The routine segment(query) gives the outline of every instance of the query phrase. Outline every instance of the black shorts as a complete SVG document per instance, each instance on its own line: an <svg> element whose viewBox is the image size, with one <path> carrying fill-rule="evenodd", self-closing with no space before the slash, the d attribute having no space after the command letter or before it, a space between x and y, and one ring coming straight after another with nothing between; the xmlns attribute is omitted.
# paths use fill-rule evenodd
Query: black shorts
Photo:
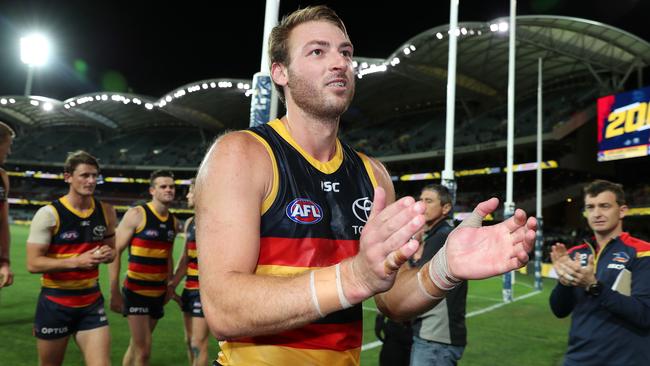
<svg viewBox="0 0 650 366"><path fill-rule="evenodd" d="M204 315L200 298L200 292L197 290L190 290L184 289L181 296L182 310L185 313L193 317L199 317L203 318Z"/></svg>
<svg viewBox="0 0 650 366"><path fill-rule="evenodd" d="M124 302L124 306L122 310L123 316L136 315L147 315L154 319L161 319L164 315L164 295L159 297L151 297L140 295L123 287L122 291Z"/></svg>
<svg viewBox="0 0 650 366"><path fill-rule="evenodd" d="M42 292L38 300L34 323L34 336L39 339L50 340L66 337L79 331L94 329L108 325L107 317L105 312L103 296L100 296L93 304L83 307L68 307L49 300Z"/></svg>

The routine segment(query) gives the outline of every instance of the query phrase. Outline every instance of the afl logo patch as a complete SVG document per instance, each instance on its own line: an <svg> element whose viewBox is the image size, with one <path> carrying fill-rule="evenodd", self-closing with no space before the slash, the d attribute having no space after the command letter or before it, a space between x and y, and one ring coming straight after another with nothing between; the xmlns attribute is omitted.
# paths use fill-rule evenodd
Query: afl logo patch
<svg viewBox="0 0 650 366"><path fill-rule="evenodd" d="M78 238L79 238L79 233L76 231L69 231L65 232L60 235L61 239L66 240L74 240Z"/></svg>
<svg viewBox="0 0 650 366"><path fill-rule="evenodd" d="M144 235L148 237L153 238L157 237L159 234L159 232L157 230L153 229L149 229L144 232Z"/></svg>
<svg viewBox="0 0 650 366"><path fill-rule="evenodd" d="M293 221L300 224L314 224L320 222L323 216L323 212L320 206L311 200L303 198L297 198L287 205L286 211L286 215Z"/></svg>

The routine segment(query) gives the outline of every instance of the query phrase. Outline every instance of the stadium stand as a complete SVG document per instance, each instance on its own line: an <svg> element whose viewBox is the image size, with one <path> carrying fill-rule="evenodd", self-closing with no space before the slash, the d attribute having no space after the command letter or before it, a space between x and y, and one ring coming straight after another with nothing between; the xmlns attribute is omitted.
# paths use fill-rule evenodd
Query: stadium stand
<svg viewBox="0 0 650 366"><path fill-rule="evenodd" d="M246 128L249 118L250 80L217 78L189 83L158 97L119 93L90 93L60 101L44 97L0 96L0 118L15 127L19 133L6 168L15 173L29 171L59 174L65 153L83 148L99 157L105 176L144 178L152 168L172 168L180 179L191 178L207 148L217 136L225 131ZM609 178L626 184L635 182L635 172L646 158L614 163L597 163L595 157L595 99L600 96L641 86L632 76L650 64L650 43L622 30L588 20L555 16L519 16L517 20L516 118L515 163L535 162L537 59L544 58L544 100L543 121L544 159L557 161L559 169L545 171L544 208L547 223L560 231L568 226L579 227L580 222L563 220L578 211L579 186L593 177ZM384 59L355 57L358 81L356 97L342 120L341 138L385 163L394 176L443 170L444 136L448 25L441 25L414 36ZM507 53L507 38L497 25L504 20L459 23L456 121L454 162L457 170L502 167L505 160ZM467 210L486 194L503 195L506 175L500 174L459 176L458 210ZM42 201L53 199L60 193L61 180L43 181L27 175L11 175L12 198ZM141 183L105 183L98 188L98 196L119 205L129 205L143 198L146 186ZM515 202L529 210L534 208L534 172L516 173ZM631 202L638 206L648 205L648 185L632 188ZM396 179L397 191L413 195L426 181L404 182ZM11 207L14 217L27 217L25 206L15 210ZM180 198L175 207L183 207Z"/></svg>

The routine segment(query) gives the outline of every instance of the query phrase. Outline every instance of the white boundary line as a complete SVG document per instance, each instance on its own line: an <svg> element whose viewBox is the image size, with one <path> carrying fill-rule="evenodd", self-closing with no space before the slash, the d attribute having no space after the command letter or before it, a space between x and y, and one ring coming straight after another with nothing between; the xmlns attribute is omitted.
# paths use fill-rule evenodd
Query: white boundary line
<svg viewBox="0 0 650 366"><path fill-rule="evenodd" d="M521 300L528 298L541 293L541 291L533 291L533 292L526 294L516 298L511 302L507 303L503 302L475 311L466 314L466 318L468 318L483 314L497 309L504 306L515 302ZM382 341L377 340L370 343L362 345L361 350L362 352L382 346Z"/></svg>

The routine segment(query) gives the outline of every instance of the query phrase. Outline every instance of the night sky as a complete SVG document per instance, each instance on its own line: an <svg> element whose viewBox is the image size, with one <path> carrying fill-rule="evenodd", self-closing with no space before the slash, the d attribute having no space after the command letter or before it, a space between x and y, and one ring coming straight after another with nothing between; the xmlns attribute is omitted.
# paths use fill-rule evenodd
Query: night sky
<svg viewBox="0 0 650 366"><path fill-rule="evenodd" d="M265 0L214 1L58 1L2 0L0 6L0 95L22 95L25 86L26 68L19 59L19 38L30 29L39 29L52 39L54 52L48 65L36 71L32 94L64 100L85 93L104 91L123 91L158 97L184 84L208 78L251 78L260 66ZM284 15L301 6L323 3L330 5L343 19L354 44L356 56L385 58L410 38L428 29L449 23L449 0L425 1L333 1L281 0L280 14ZM650 40L648 21L650 14L650 1L634 0L519 0L517 13L575 16L609 24ZM459 21L485 21L508 15L509 0L460 0Z"/></svg>

